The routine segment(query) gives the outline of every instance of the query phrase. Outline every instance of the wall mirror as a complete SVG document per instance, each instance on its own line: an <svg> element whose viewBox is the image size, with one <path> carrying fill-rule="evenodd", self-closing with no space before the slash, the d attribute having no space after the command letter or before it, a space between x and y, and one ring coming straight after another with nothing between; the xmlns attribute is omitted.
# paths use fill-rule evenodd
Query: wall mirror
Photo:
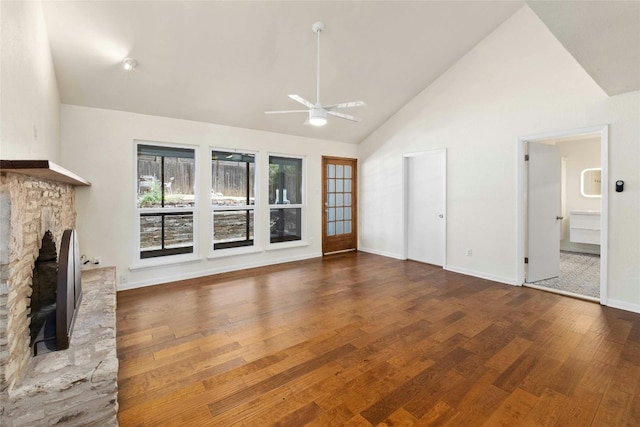
<svg viewBox="0 0 640 427"><path fill-rule="evenodd" d="M581 173L581 192L582 196L587 197L601 197L601 168L590 168L584 169Z"/></svg>

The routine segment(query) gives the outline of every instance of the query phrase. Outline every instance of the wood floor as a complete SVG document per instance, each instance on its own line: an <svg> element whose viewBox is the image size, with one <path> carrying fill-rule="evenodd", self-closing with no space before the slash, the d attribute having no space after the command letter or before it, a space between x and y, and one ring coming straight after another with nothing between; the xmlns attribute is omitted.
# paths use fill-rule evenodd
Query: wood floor
<svg viewBox="0 0 640 427"><path fill-rule="evenodd" d="M433 266L361 253L353 253L208 277L118 293L119 421L122 426L303 426L416 426L439 425L462 426L640 426L640 315L531 289L500 284L445 271Z"/></svg>

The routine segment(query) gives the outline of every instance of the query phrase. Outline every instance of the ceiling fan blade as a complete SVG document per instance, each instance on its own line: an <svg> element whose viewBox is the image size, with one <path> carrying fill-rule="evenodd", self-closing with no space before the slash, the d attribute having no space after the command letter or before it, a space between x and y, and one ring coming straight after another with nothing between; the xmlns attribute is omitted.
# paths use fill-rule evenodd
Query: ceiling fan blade
<svg viewBox="0 0 640 427"><path fill-rule="evenodd" d="M362 101L354 101L352 102L348 102L344 103L334 104L322 107L326 110L338 109L343 108L347 108L362 107L366 106L366 103Z"/></svg>
<svg viewBox="0 0 640 427"><path fill-rule="evenodd" d="M314 104L313 104L309 101L296 94L291 94L287 96L291 97L290 98L302 104L311 109L312 108L314 108Z"/></svg>
<svg viewBox="0 0 640 427"><path fill-rule="evenodd" d="M344 119L356 122L358 122L362 119L353 116L337 112L333 111L327 111L327 114L331 115Z"/></svg>
<svg viewBox="0 0 640 427"><path fill-rule="evenodd" d="M292 113L299 113L301 112L308 113L308 110L281 110L277 111L266 111L263 113L268 114L273 114Z"/></svg>

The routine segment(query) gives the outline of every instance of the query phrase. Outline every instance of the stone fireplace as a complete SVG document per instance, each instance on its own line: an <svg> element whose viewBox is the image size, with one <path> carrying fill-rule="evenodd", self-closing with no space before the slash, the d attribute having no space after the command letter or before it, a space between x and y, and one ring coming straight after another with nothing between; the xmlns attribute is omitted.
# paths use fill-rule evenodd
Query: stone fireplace
<svg viewBox="0 0 640 427"><path fill-rule="evenodd" d="M81 178L48 161L1 161L0 179L0 425L7 426L64 424L70 422L80 425L96 422L100 425L117 425L117 357L115 351L115 270L108 268L82 272L85 295L80 304L69 349L33 356L30 331L33 275L37 281L58 267L50 264L34 269L38 258L51 260L51 253L40 254L43 239L49 245L59 248L64 230L75 228L75 186L91 184ZM50 288L36 291L41 300L40 305L51 302Z"/></svg>

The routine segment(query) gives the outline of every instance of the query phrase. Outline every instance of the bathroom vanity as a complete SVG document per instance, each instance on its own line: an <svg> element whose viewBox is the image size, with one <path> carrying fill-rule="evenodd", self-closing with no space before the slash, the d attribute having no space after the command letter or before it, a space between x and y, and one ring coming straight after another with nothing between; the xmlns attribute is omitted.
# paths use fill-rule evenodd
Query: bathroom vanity
<svg viewBox="0 0 640 427"><path fill-rule="evenodd" d="M601 214L599 211L577 211L570 211L570 218L569 222L570 232L570 241L575 243L600 244Z"/></svg>

